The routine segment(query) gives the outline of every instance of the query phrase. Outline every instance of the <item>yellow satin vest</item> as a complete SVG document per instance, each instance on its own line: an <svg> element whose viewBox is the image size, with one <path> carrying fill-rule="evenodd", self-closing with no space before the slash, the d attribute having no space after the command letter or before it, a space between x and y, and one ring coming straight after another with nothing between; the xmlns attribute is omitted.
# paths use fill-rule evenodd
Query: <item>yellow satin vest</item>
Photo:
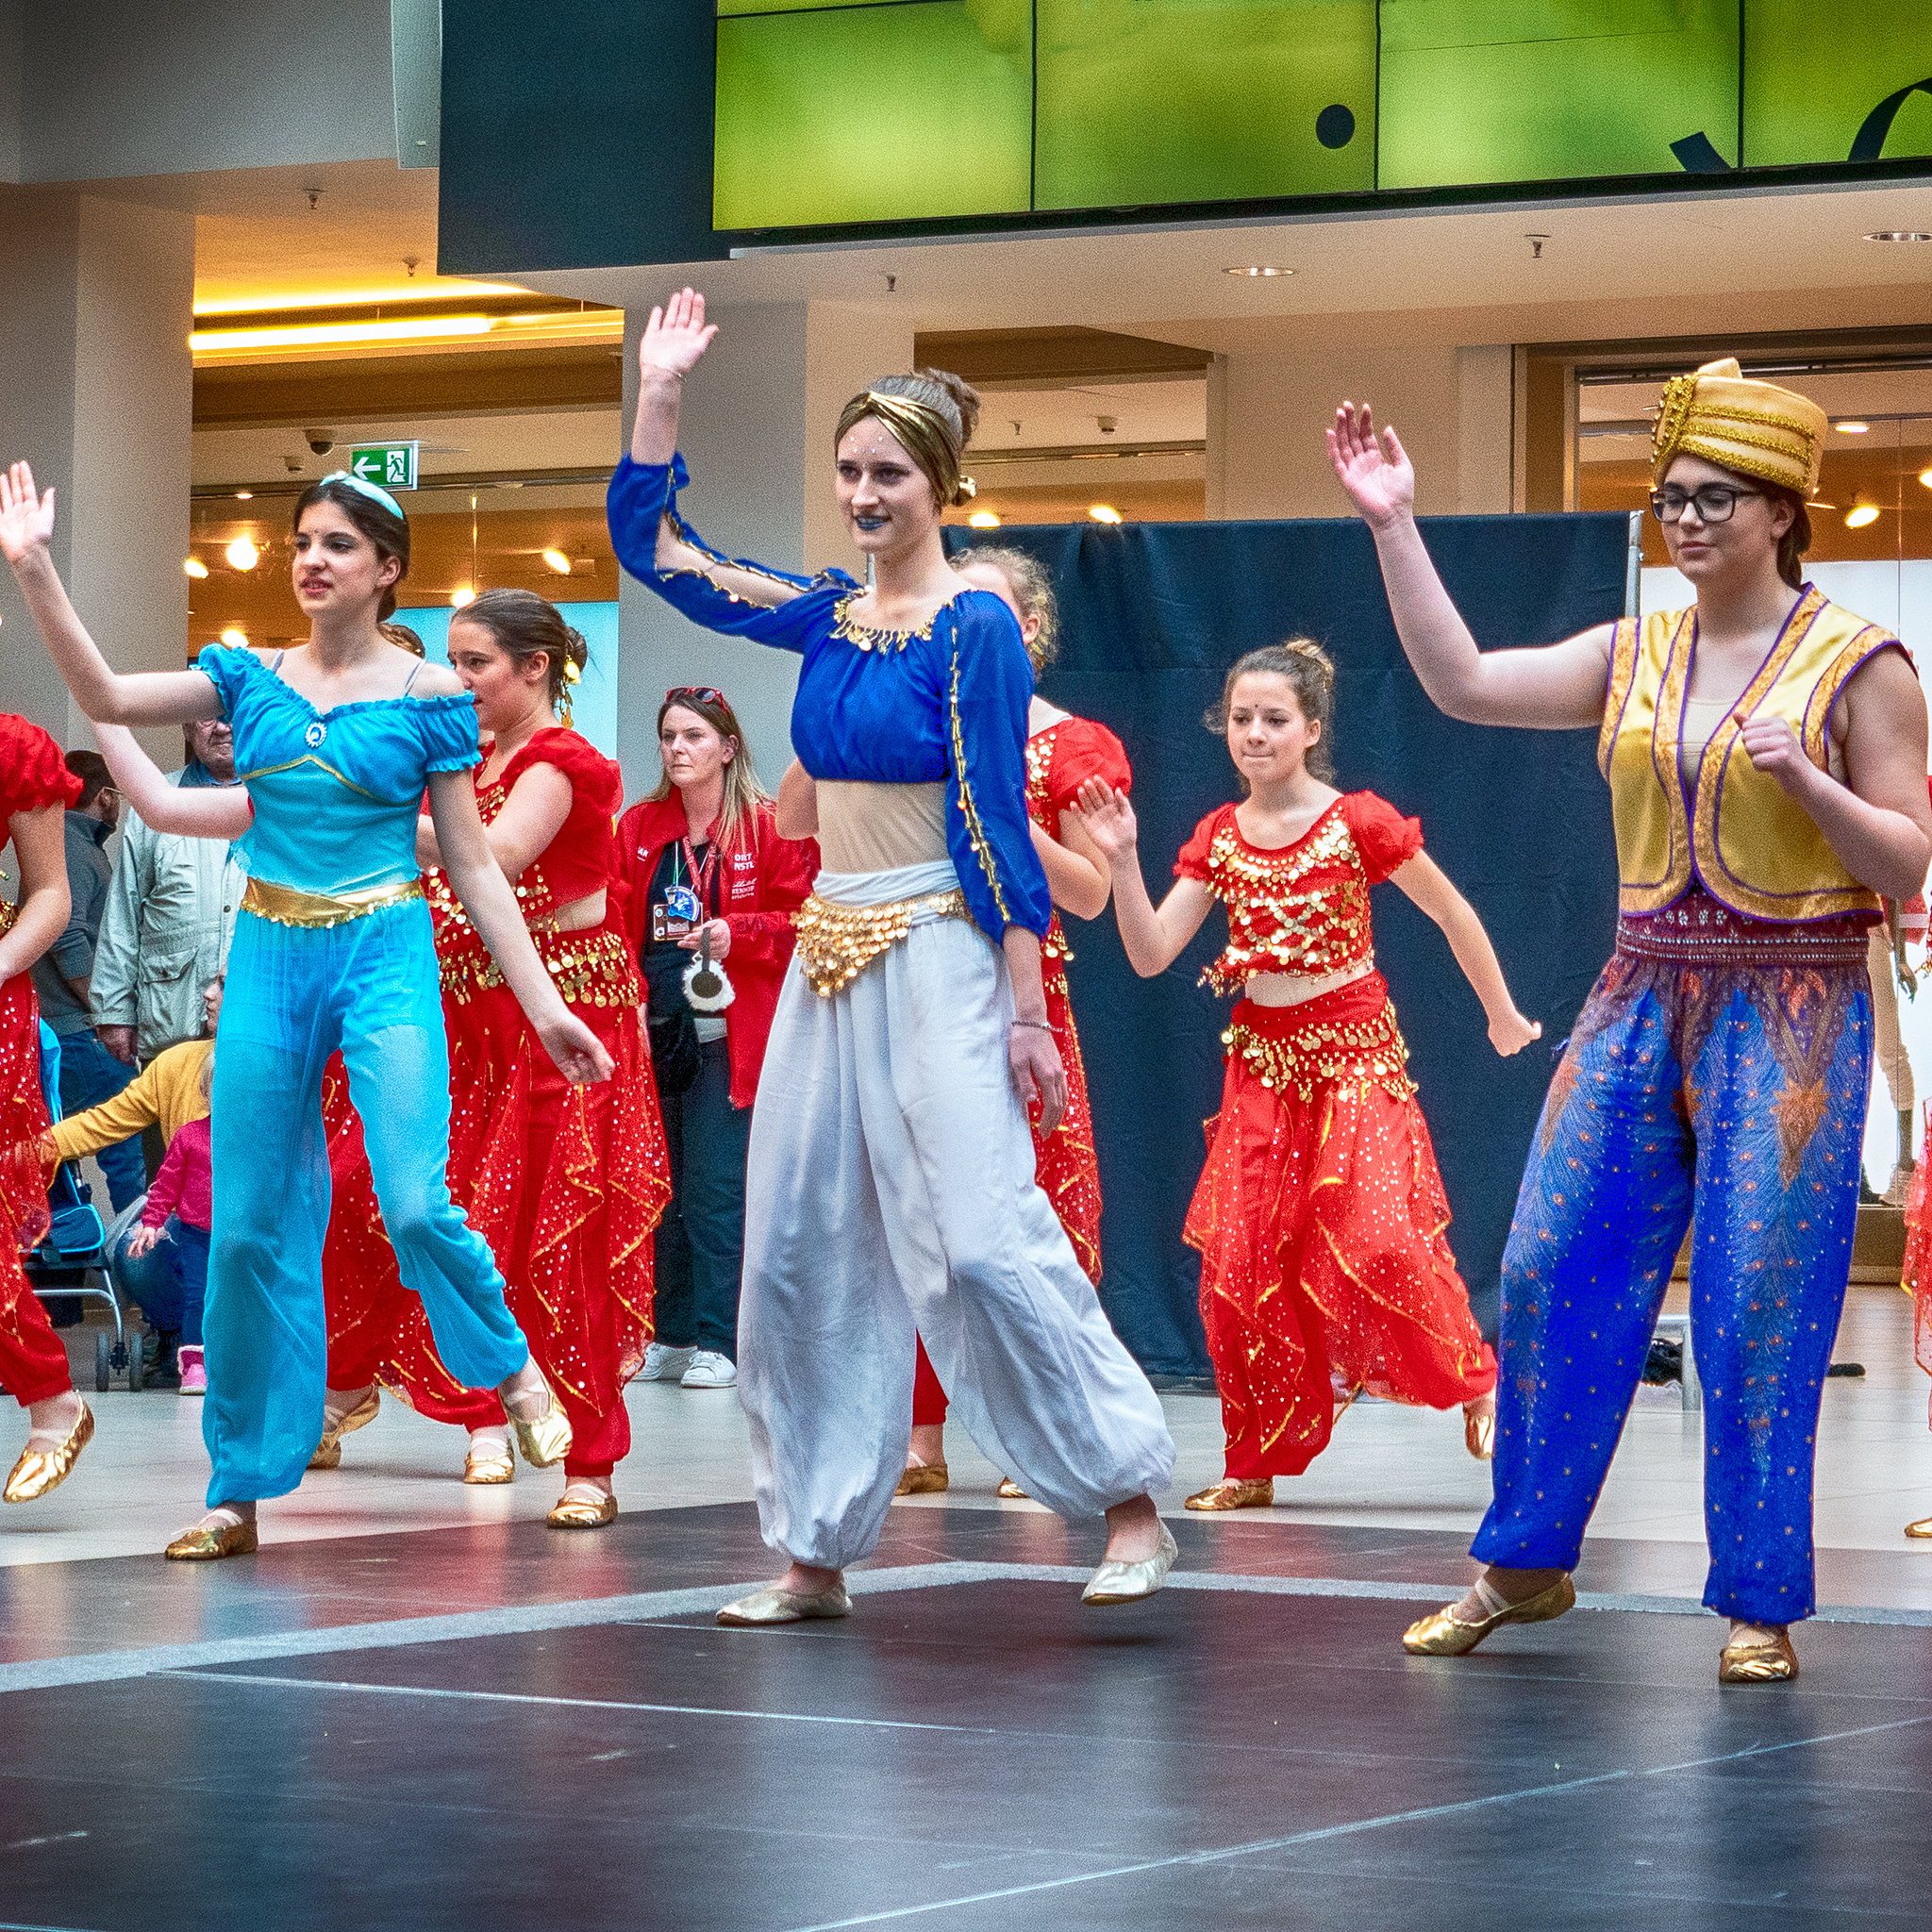
<svg viewBox="0 0 1932 1932"><path fill-rule="evenodd" d="M1807 921L1880 908L1877 896L1851 877L1814 823L1771 776L1757 773L1743 747L1737 715L1785 718L1818 769L1828 770L1830 713L1847 680L1869 657L1900 644L1890 633L1836 606L1807 585L1768 657L1703 753L1692 789L1680 774L1679 741L1696 633L1696 608L1619 622L1597 759L1610 787L1624 914L1643 916L1672 905L1696 879L1730 910L1757 919Z"/></svg>

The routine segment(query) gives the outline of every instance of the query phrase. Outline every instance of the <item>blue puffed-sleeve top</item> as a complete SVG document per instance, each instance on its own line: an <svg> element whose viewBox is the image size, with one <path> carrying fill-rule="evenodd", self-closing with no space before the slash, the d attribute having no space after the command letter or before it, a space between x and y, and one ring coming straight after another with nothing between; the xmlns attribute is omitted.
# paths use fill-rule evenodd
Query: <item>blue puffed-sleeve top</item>
<svg viewBox="0 0 1932 1932"><path fill-rule="evenodd" d="M974 589L953 598L922 630L871 631L849 621L847 608L862 588L843 572L808 578L721 556L703 542L679 517L675 499L690 478L681 456L669 466L621 461L608 489L608 512L615 552L625 567L687 616L712 629L799 653L803 658L791 718L791 744L804 767L815 779L946 784L948 847L974 922L997 940L1010 924L1043 936L1052 912L1048 884L1031 838L1025 804L1027 712L1034 681L1017 623L999 596ZM654 558L660 521L668 515L682 540L713 560L791 586L800 593L773 608L738 599L701 573L658 571Z"/></svg>
<svg viewBox="0 0 1932 1932"><path fill-rule="evenodd" d="M237 846L251 875L296 890L333 896L417 878L414 833L427 774L466 769L480 760L474 700L466 693L352 702L320 711L248 648L209 645L195 663L213 682L233 729L237 775L247 784L255 821Z"/></svg>

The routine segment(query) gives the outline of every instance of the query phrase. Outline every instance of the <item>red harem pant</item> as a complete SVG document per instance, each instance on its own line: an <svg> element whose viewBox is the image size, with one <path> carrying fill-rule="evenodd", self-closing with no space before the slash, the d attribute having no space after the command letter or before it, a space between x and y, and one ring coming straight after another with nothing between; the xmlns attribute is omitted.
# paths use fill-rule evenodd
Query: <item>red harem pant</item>
<svg viewBox="0 0 1932 1932"><path fill-rule="evenodd" d="M1245 1480L1301 1473L1327 1444L1337 1386L1416 1405L1447 1409L1492 1390L1497 1367L1472 1317L1467 1293L1443 1234L1450 1218L1427 1127L1405 1070L1407 1055L1382 977L1374 974L1292 1008L1265 1008L1243 999L1233 1011L1222 1111L1208 1125L1209 1154L1182 1233L1203 1256L1201 1307L1224 1409L1227 1476Z"/></svg>
<svg viewBox="0 0 1932 1932"><path fill-rule="evenodd" d="M40 1080L39 1008L29 975L22 973L0 986L0 1386L24 1407L58 1396L73 1386L67 1355L25 1275L19 1248L37 1240L47 1224L45 1179L39 1144L50 1123Z"/></svg>
<svg viewBox="0 0 1932 1932"><path fill-rule="evenodd" d="M449 1179L452 1195L491 1247L506 1277L508 1305L572 1423L573 1446L564 1465L568 1476L607 1476L628 1451L631 1433L623 1393L653 1334L654 1232L671 1194L668 1154L641 1021L641 987L619 928L531 934L575 1015L596 1031L615 1064L611 1079L583 1088L566 1082L468 928L443 958L444 1005L450 1049L453 1098ZM425 1319L418 1303L408 1307L380 1376L431 1413L439 1373Z"/></svg>
<svg viewBox="0 0 1932 1932"><path fill-rule="evenodd" d="M1063 954L1043 952L1041 960L1047 1019L1056 1031L1068 1084L1067 1109L1050 1137L1040 1133L1041 1108L1037 1099L1029 1108L1034 1133L1037 1182L1047 1194L1090 1280L1098 1286L1101 1276L1100 1229L1101 1193L1091 1108L1080 1048L1071 1008ZM948 1410L948 1399L921 1341L917 1345L913 1403L914 1426L944 1424Z"/></svg>

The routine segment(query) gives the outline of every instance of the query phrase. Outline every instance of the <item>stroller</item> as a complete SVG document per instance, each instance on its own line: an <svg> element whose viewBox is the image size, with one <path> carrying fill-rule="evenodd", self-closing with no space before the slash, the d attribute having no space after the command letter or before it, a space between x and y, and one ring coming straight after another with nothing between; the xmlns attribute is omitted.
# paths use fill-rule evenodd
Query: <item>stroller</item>
<svg viewBox="0 0 1932 1932"><path fill-rule="evenodd" d="M22 1251L22 1264L31 1288L45 1300L56 1295L105 1300L113 1314L114 1337L111 1344L105 1331L96 1334L94 1377L96 1391L108 1391L116 1375L125 1374L130 1391L142 1389L147 1367L142 1337L127 1326L108 1261L111 1242L141 1210L139 1202L117 1217L112 1231L104 1229L99 1211L92 1206L91 1187L80 1178L77 1162L60 1162L47 1194L51 1224L33 1248ZM61 1119L58 1074L59 1054L58 1036L42 1022L41 1027L41 1079L51 1120Z"/></svg>

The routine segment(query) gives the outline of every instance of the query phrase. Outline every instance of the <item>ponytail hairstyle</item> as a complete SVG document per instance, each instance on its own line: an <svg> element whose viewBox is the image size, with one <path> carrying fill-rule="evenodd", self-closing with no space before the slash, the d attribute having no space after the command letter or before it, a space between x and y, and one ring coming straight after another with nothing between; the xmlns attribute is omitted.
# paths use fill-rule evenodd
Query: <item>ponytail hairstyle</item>
<svg viewBox="0 0 1932 1932"><path fill-rule="evenodd" d="M386 641L408 651L419 658L426 658L426 651L423 639L411 626L392 621L380 622L377 627Z"/></svg>
<svg viewBox="0 0 1932 1932"><path fill-rule="evenodd" d="M401 565L396 580L383 591L377 613L378 624L390 621L397 606L397 588L408 575L410 553L408 522L392 495L375 486L340 470L308 486L296 501L291 530L298 531L307 509L321 502L340 509L383 558L395 558Z"/></svg>
<svg viewBox="0 0 1932 1932"><path fill-rule="evenodd" d="M1289 681L1305 718L1321 725L1319 737L1308 752L1306 762L1309 774L1325 783L1333 783L1332 738L1335 666L1329 655L1311 639L1297 637L1244 654L1227 672L1220 700L1203 715L1206 727L1224 737L1232 693L1238 680L1246 675L1278 675Z"/></svg>
<svg viewBox="0 0 1932 1932"><path fill-rule="evenodd" d="M567 625L556 607L531 591L504 588L484 591L454 616L451 623L475 625L485 629L497 648L515 659L520 669L535 657L543 656L548 662L547 695L551 707L568 725L572 717L571 688L579 682L588 659L588 645L581 633Z"/></svg>
<svg viewBox="0 0 1932 1932"><path fill-rule="evenodd" d="M670 689L659 708L657 721L659 737L667 711L680 708L704 720L733 751L724 769L724 792L715 833L720 841L731 839L742 820L772 797L758 778L743 731L728 701L714 687L688 686ZM647 797L654 801L668 798L675 788L666 773Z"/></svg>
<svg viewBox="0 0 1932 1932"><path fill-rule="evenodd" d="M879 420L898 440L931 484L939 508L958 507L972 500L976 491L972 479L962 475L963 457L980 414L980 396L964 379L947 371L926 369L881 378L848 401L841 414L835 435L835 448L856 424L869 416Z"/></svg>
<svg viewBox="0 0 1932 1932"><path fill-rule="evenodd" d="M956 571L976 564L991 567L1005 580L1023 617L1037 618L1040 629L1026 646L1036 676L1053 661L1058 650L1058 604L1049 575L1041 562L1030 553L1010 546L973 546L953 558Z"/></svg>

